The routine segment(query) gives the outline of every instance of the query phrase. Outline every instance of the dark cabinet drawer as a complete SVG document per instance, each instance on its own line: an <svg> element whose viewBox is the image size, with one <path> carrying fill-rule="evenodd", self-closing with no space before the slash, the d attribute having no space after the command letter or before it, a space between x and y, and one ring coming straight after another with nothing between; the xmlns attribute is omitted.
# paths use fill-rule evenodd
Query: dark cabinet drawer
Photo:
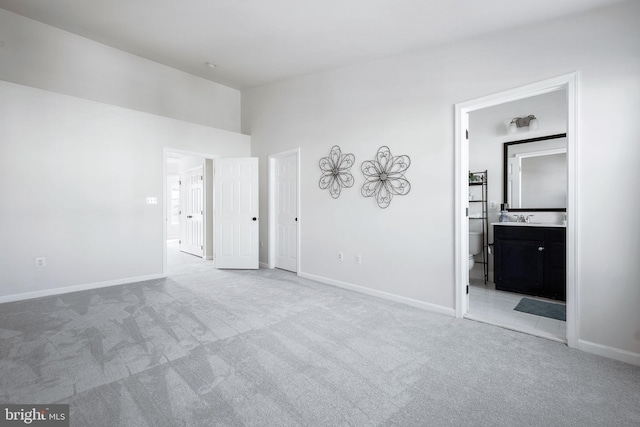
<svg viewBox="0 0 640 427"><path fill-rule="evenodd" d="M544 231L541 227L523 226L494 226L494 239L515 240L537 240L541 241L544 240Z"/></svg>

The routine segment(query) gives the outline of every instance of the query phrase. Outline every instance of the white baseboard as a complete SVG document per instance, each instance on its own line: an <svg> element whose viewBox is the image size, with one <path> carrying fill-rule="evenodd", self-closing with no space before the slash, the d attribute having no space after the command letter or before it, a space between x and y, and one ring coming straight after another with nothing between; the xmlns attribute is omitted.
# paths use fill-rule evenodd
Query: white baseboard
<svg viewBox="0 0 640 427"><path fill-rule="evenodd" d="M451 317L455 317L455 311L453 308L449 308L393 294L382 291L376 290L353 284L307 273L299 272L297 276L326 284L368 295L377 297L408 305L426 310L432 312L449 316Z"/></svg>
<svg viewBox="0 0 640 427"><path fill-rule="evenodd" d="M166 278L167 274L152 274L154 275L149 275L126 278L92 283L68 286L23 293L3 296L0 296L0 303L12 302L49 296L99 288L151 280Z"/></svg>
<svg viewBox="0 0 640 427"><path fill-rule="evenodd" d="M640 366L640 353L637 353L595 343L583 340L578 340L578 349L587 352L638 366Z"/></svg>

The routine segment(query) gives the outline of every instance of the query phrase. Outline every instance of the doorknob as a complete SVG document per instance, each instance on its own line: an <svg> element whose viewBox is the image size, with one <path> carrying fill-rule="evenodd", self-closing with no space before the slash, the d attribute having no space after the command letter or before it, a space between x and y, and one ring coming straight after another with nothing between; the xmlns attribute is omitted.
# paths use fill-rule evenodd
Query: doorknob
<svg viewBox="0 0 640 427"><path fill-rule="evenodd" d="M252 220L255 221L258 219L255 217L253 217Z"/></svg>
<svg viewBox="0 0 640 427"><path fill-rule="evenodd" d="M542 247L538 247L538 251L542 252L545 248L541 246Z"/></svg>
<svg viewBox="0 0 640 427"><path fill-rule="evenodd" d="M295 219L296 223L298 220L297 216Z"/></svg>
<svg viewBox="0 0 640 427"><path fill-rule="evenodd" d="M192 218L192 216L190 215L188 215L187 218Z"/></svg>

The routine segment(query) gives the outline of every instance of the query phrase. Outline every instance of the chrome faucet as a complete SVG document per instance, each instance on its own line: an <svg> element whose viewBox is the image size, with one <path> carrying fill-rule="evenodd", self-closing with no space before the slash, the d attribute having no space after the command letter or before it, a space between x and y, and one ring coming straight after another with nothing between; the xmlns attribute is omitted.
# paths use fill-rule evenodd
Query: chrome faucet
<svg viewBox="0 0 640 427"><path fill-rule="evenodd" d="M530 223L530 219L535 215L528 215L525 217L524 215L520 215L516 217L516 222L523 223Z"/></svg>

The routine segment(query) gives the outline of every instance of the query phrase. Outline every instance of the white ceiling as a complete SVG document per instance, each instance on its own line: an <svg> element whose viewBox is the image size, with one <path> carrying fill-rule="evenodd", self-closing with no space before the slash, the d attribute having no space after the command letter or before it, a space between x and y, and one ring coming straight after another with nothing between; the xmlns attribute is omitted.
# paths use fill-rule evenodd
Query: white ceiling
<svg viewBox="0 0 640 427"><path fill-rule="evenodd" d="M559 17L622 1L619 0L305 0L0 0L0 7L19 14L134 54L234 88L242 89L306 74L416 50L430 46ZM205 62L217 64L215 69L206 68Z"/></svg>

